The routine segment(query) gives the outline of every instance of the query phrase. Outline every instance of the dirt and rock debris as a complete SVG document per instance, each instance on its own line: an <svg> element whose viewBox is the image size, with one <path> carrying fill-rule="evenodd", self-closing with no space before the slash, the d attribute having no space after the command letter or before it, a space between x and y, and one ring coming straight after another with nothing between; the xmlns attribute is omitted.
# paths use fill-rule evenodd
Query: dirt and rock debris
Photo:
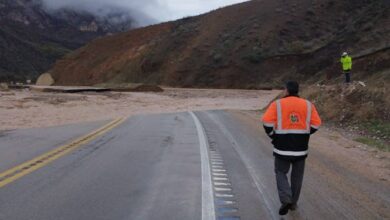
<svg viewBox="0 0 390 220"><path fill-rule="evenodd" d="M263 109L274 99L281 94L281 90L270 90L264 91L252 90L194 89L164 88L163 92L156 93L146 92L101 92L65 93L37 92L26 89L18 90L0 91L0 130L39 127L45 127L82 122L110 119L118 117L126 117L137 114L147 114L219 109L232 110L256 110ZM370 129L361 129L357 124L351 123L351 120L344 121L345 117L332 113L334 111L339 113L345 109L350 109L351 114L358 112L351 109L359 109L363 107L332 100L338 97L344 100L346 96L356 90L367 89L356 81L353 85L323 86L319 85L305 88L302 96L311 100L315 103L321 116L326 123L330 140L339 139L356 139L356 137L374 135L374 139L384 140L388 145L388 128L375 127L374 134L370 133ZM369 146L355 141L354 147L369 150ZM376 119L369 116L363 118L364 114L353 117L362 120ZM331 101L325 98L317 99L319 91L323 96L332 97ZM388 111L382 113L388 115ZM373 151L379 151L373 147ZM366 104L362 101L361 105ZM368 111L376 111L372 109Z"/></svg>
<svg viewBox="0 0 390 220"><path fill-rule="evenodd" d="M344 84L342 83L330 85L312 85L304 89L303 96L307 98L315 103L323 119L333 126L335 129L342 130L347 135L361 142L375 146L386 151L390 151L390 108L389 83L385 82L384 86L370 82L355 81L350 84Z"/></svg>
<svg viewBox="0 0 390 220"><path fill-rule="evenodd" d="M106 92L96 93L88 92L75 94L71 93L46 93L24 90L0 91L0 130L36 127L46 127L74 123L110 119L118 117L126 117L137 114L144 114L223 109L232 113L247 124L248 132L263 132L260 120L262 114L261 110L280 94L280 90L259 91L255 90L226 90L204 89L182 89L164 88L164 92L156 93L134 92ZM379 187L390 187L390 153L355 141L342 130L335 129L330 126L325 125L311 139L310 157L307 161L311 164L309 172L317 172L321 177L336 183L339 190L352 198L358 198L360 203L371 204L369 200L376 196L377 192L372 188L373 193L358 191L362 189L367 190L367 184L373 184ZM332 163L338 170L324 169L323 163ZM382 207L373 206L372 210L379 210L383 215L388 204ZM357 179L362 180L357 183L353 183ZM319 106L320 112L323 107Z"/></svg>
<svg viewBox="0 0 390 220"><path fill-rule="evenodd" d="M46 93L31 91L27 89L23 90L4 91L0 92L0 130L11 129L35 127L45 127L72 123L110 119L118 117L125 117L137 114L178 112L193 110L232 109L260 109L267 105L270 99L281 92L277 90L269 91L241 90L219 90L207 89L203 90L189 89L180 89L164 88L163 92L156 93L136 92L131 93L127 92L87 92L74 94L54 93Z"/></svg>

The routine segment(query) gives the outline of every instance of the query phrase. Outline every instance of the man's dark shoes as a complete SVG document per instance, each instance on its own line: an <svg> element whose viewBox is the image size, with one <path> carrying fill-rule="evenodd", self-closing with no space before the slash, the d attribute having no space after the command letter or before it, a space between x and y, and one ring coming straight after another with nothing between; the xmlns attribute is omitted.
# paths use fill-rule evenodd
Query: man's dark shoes
<svg viewBox="0 0 390 220"><path fill-rule="evenodd" d="M279 215L285 215L287 214L289 209L291 208L292 204L290 203L283 203L280 208L279 211Z"/></svg>
<svg viewBox="0 0 390 220"><path fill-rule="evenodd" d="M297 208L297 204L296 203L292 203L290 207L291 212L292 211L295 211Z"/></svg>

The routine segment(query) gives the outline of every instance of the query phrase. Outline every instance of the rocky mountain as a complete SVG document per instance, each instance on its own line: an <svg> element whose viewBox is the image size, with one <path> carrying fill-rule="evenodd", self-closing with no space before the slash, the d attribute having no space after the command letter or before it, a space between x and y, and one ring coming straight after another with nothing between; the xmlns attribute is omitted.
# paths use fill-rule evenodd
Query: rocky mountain
<svg viewBox="0 0 390 220"><path fill-rule="evenodd" d="M53 63L64 55L73 50L98 37L128 30L134 26L134 22L128 12L122 11L118 9L113 9L108 13L103 16L97 16L85 11L79 11L71 8L55 10L46 10L41 0L0 0L0 81L6 80L6 81L30 79L34 79L40 74L50 68Z"/></svg>
<svg viewBox="0 0 390 220"><path fill-rule="evenodd" d="M341 76L339 60L342 52L347 51L355 58L354 79L363 78L378 72L389 75L390 63L389 51L390 43L390 2L386 0L348 0L344 1L330 0L254 0L213 11L203 15L135 30L113 36L102 38L94 41L59 60L50 71L58 84L75 85L91 85L106 82L110 83L133 82L153 83L174 86L232 88L255 88L280 85L282 81L293 78L305 82L320 82Z"/></svg>

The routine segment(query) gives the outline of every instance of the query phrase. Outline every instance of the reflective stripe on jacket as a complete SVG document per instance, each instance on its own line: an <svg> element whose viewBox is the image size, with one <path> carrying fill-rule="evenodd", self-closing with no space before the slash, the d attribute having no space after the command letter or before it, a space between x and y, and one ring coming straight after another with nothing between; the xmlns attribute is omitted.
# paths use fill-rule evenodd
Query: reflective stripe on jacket
<svg viewBox="0 0 390 220"><path fill-rule="evenodd" d="M307 100L294 96L290 96L282 99L277 100L270 105L263 117L263 123L267 133L273 140L272 141L274 147L274 155L280 157L285 157L289 158L294 157L306 157L308 152L308 145L310 134L315 132L321 124L321 120L315 107L312 103Z"/></svg>
<svg viewBox="0 0 390 220"><path fill-rule="evenodd" d="M340 62L342 63L342 67L344 71L351 70L352 68L352 58L349 56L344 56L346 57L341 57Z"/></svg>

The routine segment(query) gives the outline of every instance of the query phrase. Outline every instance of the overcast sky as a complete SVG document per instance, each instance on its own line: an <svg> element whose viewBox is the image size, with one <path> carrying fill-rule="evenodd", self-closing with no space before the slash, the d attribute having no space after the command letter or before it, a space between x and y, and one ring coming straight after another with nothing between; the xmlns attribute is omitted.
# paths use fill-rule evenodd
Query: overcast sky
<svg viewBox="0 0 390 220"><path fill-rule="evenodd" d="M156 21L160 22L178 19L183 17L196 15L207 12L220 7L242 2L246 0L43 0L48 8L55 9L66 7L71 7L90 11L96 13L108 6L117 7L142 14L144 14ZM138 21L143 25L143 21Z"/></svg>

